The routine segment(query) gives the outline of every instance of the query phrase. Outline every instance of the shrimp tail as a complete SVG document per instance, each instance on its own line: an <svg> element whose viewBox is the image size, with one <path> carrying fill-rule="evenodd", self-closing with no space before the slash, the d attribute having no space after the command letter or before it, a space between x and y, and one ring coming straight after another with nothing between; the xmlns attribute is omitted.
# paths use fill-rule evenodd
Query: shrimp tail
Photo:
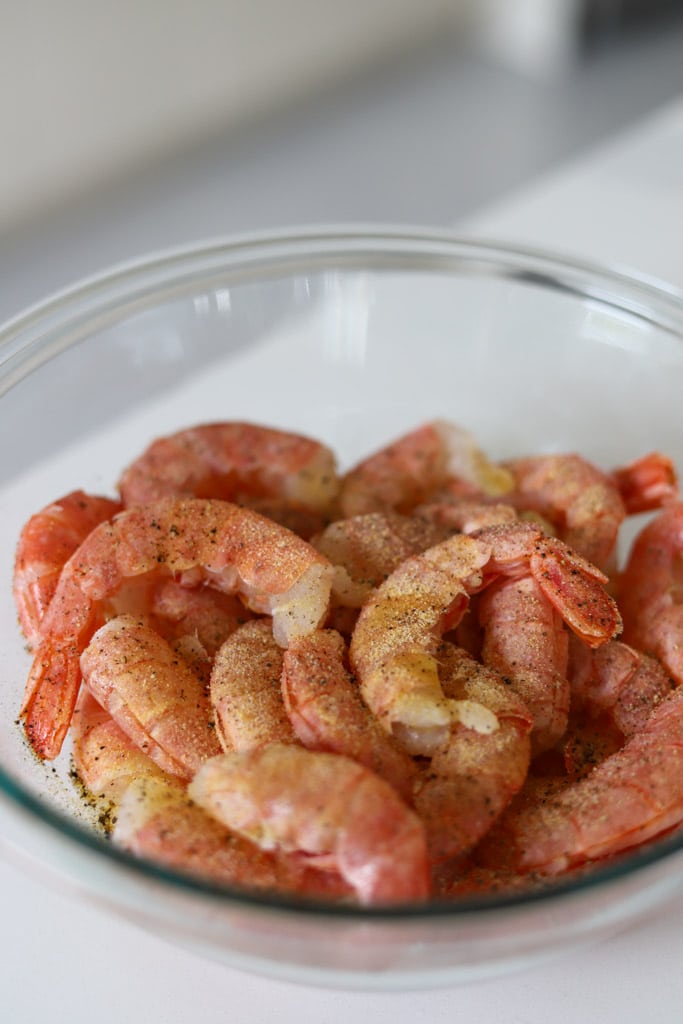
<svg viewBox="0 0 683 1024"><path fill-rule="evenodd" d="M548 541L530 558L530 570L545 595L561 615L566 624L590 647L596 647L616 637L622 631L622 621L617 605L604 588L607 578L601 571L558 541Z"/></svg>
<svg viewBox="0 0 683 1024"><path fill-rule="evenodd" d="M81 684L81 673L78 658L74 658L71 647L43 645L35 658L29 675L23 704L20 713L28 740L32 748L41 759L53 760L60 751L71 721Z"/></svg>

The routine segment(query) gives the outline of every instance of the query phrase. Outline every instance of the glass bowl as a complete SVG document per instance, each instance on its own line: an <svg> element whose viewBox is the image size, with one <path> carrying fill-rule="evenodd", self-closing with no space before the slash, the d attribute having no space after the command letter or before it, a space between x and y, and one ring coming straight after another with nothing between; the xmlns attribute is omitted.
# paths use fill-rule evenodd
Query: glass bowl
<svg viewBox="0 0 683 1024"><path fill-rule="evenodd" d="M683 386L683 303L675 291L634 277L537 253L470 242L434 232L333 230L216 242L136 263L79 285L19 317L0 331L0 428L4 441L0 472L0 514L5 527L1 569L0 848L24 866L200 954L270 976L317 984L373 989L430 987L479 978L530 964L631 925L683 890L683 837L674 835L575 879L560 879L542 893L486 897L406 909L364 909L253 895L201 883L128 857L99 834L70 779L68 749L51 765L40 764L28 751L16 718L30 659L19 632L10 587L15 537L30 514L70 489L113 494L120 470L156 436L206 420L244 419L312 434L336 449L342 467L419 423L441 416L466 426L494 459L525 452L577 450L606 469L657 448L667 452L683 467L683 439L677 414Z"/></svg>

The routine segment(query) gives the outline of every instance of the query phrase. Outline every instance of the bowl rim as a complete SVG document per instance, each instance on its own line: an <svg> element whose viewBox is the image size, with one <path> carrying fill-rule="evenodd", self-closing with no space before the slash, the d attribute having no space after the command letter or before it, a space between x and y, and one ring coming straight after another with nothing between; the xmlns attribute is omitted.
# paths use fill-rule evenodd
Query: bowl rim
<svg viewBox="0 0 683 1024"><path fill-rule="evenodd" d="M367 269L394 268L429 269L454 270L468 264L486 270L489 276L501 275L606 303L653 323L683 340L683 292L672 284L627 268L578 259L539 248L464 236L449 230L383 225L319 226L240 234L188 243L121 262L59 290L0 325L0 393L30 373L43 359L26 359L28 352L62 336L77 312L82 331L105 316L122 313L121 300L127 296L130 309L162 297L170 281L188 286L219 271L240 270L260 278L268 269L287 274L292 266L316 271L327 265L350 267L361 265ZM671 833L611 860L592 865L588 871L550 879L547 886L529 891L470 895L457 900L432 900L425 904L364 906L242 889L207 881L134 856L37 798L0 764L0 797L6 805L89 852L104 855L111 864L135 876L170 883L177 890L220 899L225 905L259 908L308 916L355 920L432 921L438 918L462 919L548 903L629 878L643 868L657 864L683 850L683 833ZM77 332L44 354L44 359L80 340ZM18 374L11 365L19 360Z"/></svg>

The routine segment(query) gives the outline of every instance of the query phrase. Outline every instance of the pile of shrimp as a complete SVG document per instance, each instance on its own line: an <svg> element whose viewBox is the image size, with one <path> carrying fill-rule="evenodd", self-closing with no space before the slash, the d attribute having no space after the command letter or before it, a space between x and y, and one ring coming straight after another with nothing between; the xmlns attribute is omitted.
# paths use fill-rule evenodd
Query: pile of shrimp
<svg viewBox="0 0 683 1024"><path fill-rule="evenodd" d="M197 426L154 441L121 475L116 499L73 491L30 517L18 540L13 586L19 620L33 657L20 716L29 745L41 760L55 759L69 738L74 775L90 798L106 809L110 838L133 854L224 885L369 906L451 899L485 891L523 891L617 855L683 823L683 513L673 462L657 452L605 471L575 453L526 455L496 464L458 425L437 420L417 427L341 474L333 452L319 441L267 427L233 422ZM627 517L645 514L642 527L620 567L616 547Z"/></svg>

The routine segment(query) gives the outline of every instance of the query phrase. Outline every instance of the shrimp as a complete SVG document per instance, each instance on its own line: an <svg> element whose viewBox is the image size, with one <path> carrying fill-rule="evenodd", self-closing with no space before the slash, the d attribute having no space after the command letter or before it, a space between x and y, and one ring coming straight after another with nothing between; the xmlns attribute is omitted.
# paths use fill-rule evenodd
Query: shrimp
<svg viewBox="0 0 683 1024"><path fill-rule="evenodd" d="M119 482L119 489L124 505L144 504L171 496L214 498L248 504L253 499L277 499L317 511L326 511L336 496L339 486L333 453L319 442L297 434L240 422L224 422L196 426L156 440L142 455L125 470Z"/></svg>
<svg viewBox="0 0 683 1024"><path fill-rule="evenodd" d="M81 680L79 658L98 626L118 610L117 599L124 603L123 584L137 584L142 591L158 582L160 576L173 576L192 585L203 581L225 593L239 593L252 610L272 615L274 636L281 645L316 628L327 613L333 568L313 547L280 526L253 512L226 502L197 499L165 499L153 504L126 510L112 521L99 525L66 563L41 629L42 637L29 675L22 715L30 743L38 756L49 760L58 755L71 718Z"/></svg>
<svg viewBox="0 0 683 1024"><path fill-rule="evenodd" d="M388 512L359 515L336 521L329 525L322 534L312 540L313 546L334 564L335 573L332 589L333 597L341 606L359 608L372 589L381 582L407 557L424 550L447 537L452 531L412 517Z"/></svg>
<svg viewBox="0 0 683 1024"><path fill-rule="evenodd" d="M41 622L54 595L61 570L68 559L94 528L121 510L120 503L109 498L90 495L77 489L52 503L31 517L21 531L15 556L13 590L22 629L31 647L39 643Z"/></svg>
<svg viewBox="0 0 683 1024"><path fill-rule="evenodd" d="M587 862L606 857L636 846L680 824L683 820L683 687L678 687L656 706L642 730L631 737L620 751L608 757L585 778L535 800L530 799L510 808L479 849L478 856L482 863L527 872L557 874Z"/></svg>
<svg viewBox="0 0 683 1024"><path fill-rule="evenodd" d="M619 582L619 598L624 620L624 642L660 660L667 671L679 685L683 683L683 503L679 502L666 507L649 522L635 539Z"/></svg>
<svg viewBox="0 0 683 1024"><path fill-rule="evenodd" d="M610 474L620 493L628 514L635 514L655 510L679 500L678 481L676 471L671 459L659 452L652 452L622 467L618 467Z"/></svg>
<svg viewBox="0 0 683 1024"><path fill-rule="evenodd" d="M285 706L296 735L306 748L345 755L370 769L391 784L407 803L411 803L415 767L411 758L397 746L378 724L362 700L356 684L345 665L345 644L340 634L332 630L319 630L292 643L283 655L282 690Z"/></svg>
<svg viewBox="0 0 683 1024"><path fill-rule="evenodd" d="M568 650L568 633L564 630L562 617L546 597L542 588L532 575L518 579L502 579L497 581L481 595L478 608L478 620L483 629L481 656L483 662L502 676L525 703L533 717L532 751L534 756L554 746L567 729L570 701L570 688L567 676Z"/></svg>
<svg viewBox="0 0 683 1024"><path fill-rule="evenodd" d="M164 778L164 773L153 760L137 746L87 690L82 690L72 721L74 771L82 785L97 799L104 799L116 806L128 786L134 779L151 777Z"/></svg>
<svg viewBox="0 0 683 1024"><path fill-rule="evenodd" d="M454 478L464 482L466 490L496 496L512 489L513 481L508 471L492 463L478 447L471 435L458 426L440 419L419 427L362 461L343 476L340 498L342 514L346 517L373 512L397 511L406 512L427 500L430 494Z"/></svg>
<svg viewBox="0 0 683 1024"><path fill-rule="evenodd" d="M485 732L454 722L444 744L435 753L416 785L415 808L425 825L431 862L439 862L467 852L480 840L524 783L530 762L530 734L534 719L522 701L510 690L496 673L478 663L465 652L451 644L442 642L437 651L442 685L446 697L453 700L468 701L491 712L495 726Z"/></svg>
<svg viewBox="0 0 683 1024"><path fill-rule="evenodd" d="M137 779L128 786L121 799L112 836L115 843L136 856L203 879L243 888L300 894L311 897L334 899L348 895L350 891L335 874L310 868L298 858L261 850L257 845L227 829L190 800L183 788L161 777Z"/></svg>
<svg viewBox="0 0 683 1024"><path fill-rule="evenodd" d="M220 752L220 745L216 736L210 705L200 682L166 642L145 622L128 615L121 615L109 621L96 632L80 659L84 682L90 693L140 749L166 772L188 781L204 761Z"/></svg>
<svg viewBox="0 0 683 1024"><path fill-rule="evenodd" d="M434 654L440 635L458 624L467 608L469 598L500 576L517 578L531 575L570 628L594 647L615 636L621 625L616 605L603 589L604 575L557 540L545 536L541 530L524 522L486 528L472 535L456 535L421 554L408 559L366 600L355 627L350 648L351 665L358 676L363 697L388 732L393 732L410 753L431 755L446 740L452 720L474 727L470 708L444 697L438 676L438 665Z"/></svg>
<svg viewBox="0 0 683 1024"><path fill-rule="evenodd" d="M574 637L570 639L570 678L573 706L592 714L607 713L624 737L630 737L643 729L652 711L672 690L674 683L660 662L618 640L611 640L599 649L591 650Z"/></svg>
<svg viewBox="0 0 683 1024"><path fill-rule="evenodd" d="M408 808L388 783L352 760L336 754L315 752L293 745L271 744L248 752L225 754L206 762L189 785L189 796L220 822L265 849L307 854L310 864L335 870L352 888L358 900L365 905L425 900L429 894L429 875L424 829L418 817Z"/></svg>
<svg viewBox="0 0 683 1024"><path fill-rule="evenodd" d="M189 636L195 637L209 656L213 657L224 641L243 623L251 618L251 614L236 595L222 593L212 588L201 586L189 587L169 578L161 580L153 590L148 603L148 611L156 629L170 642Z"/></svg>
<svg viewBox="0 0 683 1024"><path fill-rule="evenodd" d="M226 752L248 750L270 742L295 743L297 739L285 709L281 689L283 653L273 637L270 620L254 620L243 625L222 645L215 658L210 680L210 693L220 744Z"/></svg>
<svg viewBox="0 0 683 1024"><path fill-rule="evenodd" d="M615 547L619 529L626 515L626 509L617 485L610 476L576 454L522 457L503 464L514 476L515 489L506 496L506 501L519 509L534 510L550 521L557 529L561 538L569 547L600 568L607 565Z"/></svg>
<svg viewBox="0 0 683 1024"><path fill-rule="evenodd" d="M674 683L659 662L617 640L610 641L599 649L591 650L574 637L570 637L569 674L573 719L564 747L564 759L568 773L573 777L581 777L593 769L595 765L621 747L626 739L642 730L653 710L672 690Z"/></svg>

